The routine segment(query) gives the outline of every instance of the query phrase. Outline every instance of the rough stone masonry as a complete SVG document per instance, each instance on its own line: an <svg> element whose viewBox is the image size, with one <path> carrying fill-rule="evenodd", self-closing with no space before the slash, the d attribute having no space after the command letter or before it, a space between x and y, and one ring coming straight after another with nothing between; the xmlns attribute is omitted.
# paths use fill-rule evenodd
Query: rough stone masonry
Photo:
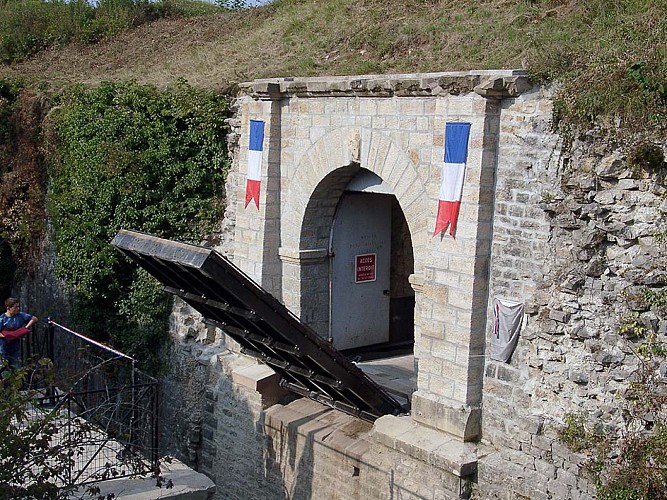
<svg viewBox="0 0 667 500"><path fill-rule="evenodd" d="M594 498L595 489L582 471L585 456L570 452L556 436L568 413L582 413L608 431L623 425L617 396L627 385L638 361L618 328L632 320L664 341L667 320L647 303L644 289L661 290L665 283L662 215L666 209L664 177L633 164L624 152L590 134L565 147L552 126L553 97L550 88L532 85L520 70L429 74L262 80L243 85L229 139L236 155L227 190L227 214L221 230L220 250L325 337L329 319L327 241L338 198L353 175L352 163L377 174L391 187L407 220L414 253L414 273L409 279L415 294L415 356L418 360L417 385L410 415L381 417L372 425L308 400L296 399L280 389L271 370L239 354L236 344L214 330L206 329L187 307L178 304L171 319L174 337L172 371L166 382L171 403L164 407L164 420L177 423L165 431L163 444L210 476L218 486L217 498L530 498L541 499ZM433 236L446 121L468 121L473 125L457 238ZM488 350L495 298L523 303L527 315L516 349L508 364L489 359ZM242 204L250 118L267 123L260 209L246 210Z"/></svg>

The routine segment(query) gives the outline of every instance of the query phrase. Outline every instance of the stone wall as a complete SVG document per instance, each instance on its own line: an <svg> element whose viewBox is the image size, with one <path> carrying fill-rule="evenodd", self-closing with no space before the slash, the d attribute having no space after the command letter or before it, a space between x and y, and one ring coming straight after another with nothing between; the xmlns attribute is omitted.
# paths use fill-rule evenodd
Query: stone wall
<svg viewBox="0 0 667 500"><path fill-rule="evenodd" d="M582 473L583 456L571 453L556 436L567 414L581 414L609 434L623 426L619 397L639 362L630 350L630 341L618 333L619 325L632 317L665 340L666 322L651 312L642 295L642 287L663 287L664 263L656 234L664 231L665 188L654 173L630 164L623 152L593 134L574 143L566 155L561 156L559 138L550 132L550 104L548 93L536 101L525 95L503 107L490 282L490 300L496 297L518 300L526 305L527 321L514 354L508 365L487 358L484 383L483 439L499 450L479 462L479 493L482 498L592 498L595 490Z"/></svg>
<svg viewBox="0 0 667 500"><path fill-rule="evenodd" d="M275 376L265 367L247 364L247 360L231 353L218 356L220 375L218 382L209 386L206 391L203 439L203 459L200 469L213 479L217 486L217 498L245 500L326 498L337 499L420 499L424 498L443 499L468 498L474 486L468 478L476 466L476 456L470 453L468 446L438 431L418 426L409 416L400 417L386 416L372 424L307 399L298 399L288 404L271 404L286 395L277 388Z"/></svg>
<svg viewBox="0 0 667 500"><path fill-rule="evenodd" d="M584 457L569 451L556 437L567 413L583 413L610 432L622 423L617 398L638 363L617 328L631 317L664 340L667 323L648 308L641 289L663 287L664 263L656 233L664 230L665 192L658 176L632 166L622 152L592 135L574 143L565 155L560 138L551 130L552 96L549 88L534 87L517 96L487 103L487 148L496 152L492 183L492 230L488 230L489 267L450 257L454 242L435 253L451 263L447 273L423 266L424 274L412 277L411 283L421 298L416 315L420 332L445 333L445 338L428 345L437 353L429 361L444 373L463 355L468 365L483 366L483 380L470 382L482 392L469 396L481 402L481 440L466 444L429 424L443 417L436 406L421 405L411 416L383 417L372 426L304 399L289 403L290 396L277 390L272 372L239 355L237 347L216 333L200 329L199 320L184 308L174 318L177 332L174 363L181 375L172 377L174 396L165 406L182 424L173 425L170 445L216 481L219 498L480 498L593 499L595 489L582 472ZM281 248L271 234L274 214L260 211L259 220L267 222L262 232L246 230L247 220L235 231L243 252L234 254L239 264L298 311L301 298L289 292L291 283L298 283L324 257L313 249ZM456 288L450 281L458 265L467 266L487 285L478 291L484 321L467 324L468 339L482 344L481 349L444 349L453 330L436 296L455 298ZM508 364L490 360L488 341L492 321L491 304L496 297L524 303L527 318L515 352ZM251 104L246 99L234 121L236 138L248 113L265 113L273 119L277 109L274 100ZM229 180L229 194L242 191L244 178L237 149L235 169ZM266 240L276 249L264 263L252 245ZM229 236L238 216L228 204L227 231ZM428 361L419 368L422 381L435 369ZM179 397L191 402L179 409Z"/></svg>

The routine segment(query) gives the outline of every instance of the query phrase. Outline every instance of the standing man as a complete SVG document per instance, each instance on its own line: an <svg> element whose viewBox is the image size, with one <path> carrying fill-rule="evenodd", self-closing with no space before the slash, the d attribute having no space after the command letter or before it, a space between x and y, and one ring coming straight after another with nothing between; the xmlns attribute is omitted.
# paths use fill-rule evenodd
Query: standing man
<svg viewBox="0 0 667 500"><path fill-rule="evenodd" d="M20 366L21 350L21 342L19 338L13 341L7 341L4 337L3 332L15 330L22 327L29 328L38 321L38 317L19 311L19 300L10 296L5 302L6 312L0 316L0 369L2 363L6 360L9 364L11 368L15 369Z"/></svg>

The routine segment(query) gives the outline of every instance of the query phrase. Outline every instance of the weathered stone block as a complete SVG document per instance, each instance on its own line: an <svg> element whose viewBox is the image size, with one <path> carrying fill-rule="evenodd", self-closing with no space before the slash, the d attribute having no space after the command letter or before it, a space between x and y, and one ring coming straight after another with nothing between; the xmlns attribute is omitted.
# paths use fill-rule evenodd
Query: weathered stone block
<svg viewBox="0 0 667 500"><path fill-rule="evenodd" d="M460 438L464 441L472 441L477 440L480 434L481 418L481 409L473 407L453 407L454 401L447 402L433 395L423 395L419 390L413 394L412 401L412 413L413 417L416 421L435 428L449 433Z"/></svg>

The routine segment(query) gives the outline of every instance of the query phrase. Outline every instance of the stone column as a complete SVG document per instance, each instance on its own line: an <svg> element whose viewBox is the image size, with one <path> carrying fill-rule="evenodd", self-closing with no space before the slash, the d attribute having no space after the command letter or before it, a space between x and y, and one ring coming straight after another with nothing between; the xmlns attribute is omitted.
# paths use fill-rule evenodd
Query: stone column
<svg viewBox="0 0 667 500"><path fill-rule="evenodd" d="M472 124L461 209L455 239L447 235L439 235L431 239L420 293L417 308L415 355L419 361L418 388L412 398L412 416L415 421L444 431L466 441L478 440L481 433L482 378L484 366L484 346L493 207L493 192L495 179L499 118L499 101L485 99L474 93L463 97L450 96L441 103L446 121L466 121Z"/></svg>
<svg viewBox="0 0 667 500"><path fill-rule="evenodd" d="M282 273L284 286L283 297L285 306L292 312L311 327L323 337L327 337L329 330L329 253L327 248L321 248L298 250L281 247L279 251L283 269ZM307 284L307 280L313 280L316 284ZM302 290L308 290L312 293L304 294Z"/></svg>
<svg viewBox="0 0 667 500"><path fill-rule="evenodd" d="M280 300L282 288L281 279L281 264L277 253L280 246L281 188L281 111L279 86L273 83L263 83L263 98L242 101L242 130L239 157L239 166L237 206L236 217L234 262L239 267L261 286ZM255 206L253 201L245 208L245 187L248 156L249 122L252 119L265 121L262 163L262 172L259 211Z"/></svg>

